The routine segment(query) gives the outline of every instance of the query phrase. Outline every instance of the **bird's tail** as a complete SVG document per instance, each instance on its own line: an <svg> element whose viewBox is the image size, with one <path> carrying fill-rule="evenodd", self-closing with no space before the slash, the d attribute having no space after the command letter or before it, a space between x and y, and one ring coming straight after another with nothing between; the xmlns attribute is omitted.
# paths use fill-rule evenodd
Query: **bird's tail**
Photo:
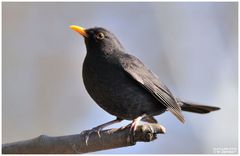
<svg viewBox="0 0 240 156"><path fill-rule="evenodd" d="M194 104L190 102L181 101L182 105L181 104L181 109L184 111L190 112L203 114L218 110L221 108L217 107L211 106L202 105Z"/></svg>

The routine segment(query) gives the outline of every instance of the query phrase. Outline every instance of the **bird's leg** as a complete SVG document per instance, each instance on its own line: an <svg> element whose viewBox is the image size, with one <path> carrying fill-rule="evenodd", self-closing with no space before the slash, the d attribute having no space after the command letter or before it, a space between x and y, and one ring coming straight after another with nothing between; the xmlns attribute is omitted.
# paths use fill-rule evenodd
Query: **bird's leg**
<svg viewBox="0 0 240 156"><path fill-rule="evenodd" d="M100 135L100 131L104 128L113 124L121 122L123 119L117 118L116 119L100 125L96 127L92 128L92 129L87 131L86 137L85 141L87 145L88 144L88 140L91 133L96 132L97 132L98 136L101 137Z"/></svg>
<svg viewBox="0 0 240 156"><path fill-rule="evenodd" d="M92 128L92 130L97 131L99 133L102 129L111 125L117 123L121 122L123 119L117 118L117 119L110 121L106 123L100 125L96 127Z"/></svg>
<svg viewBox="0 0 240 156"><path fill-rule="evenodd" d="M146 117L146 114L143 115L138 117L133 120L131 124L127 125L130 126L130 134L131 132L134 136L137 126L138 126L140 121L145 117Z"/></svg>
<svg viewBox="0 0 240 156"><path fill-rule="evenodd" d="M133 132L134 133L139 123L143 117L144 116L140 116L140 117L135 118L130 125L130 132Z"/></svg>

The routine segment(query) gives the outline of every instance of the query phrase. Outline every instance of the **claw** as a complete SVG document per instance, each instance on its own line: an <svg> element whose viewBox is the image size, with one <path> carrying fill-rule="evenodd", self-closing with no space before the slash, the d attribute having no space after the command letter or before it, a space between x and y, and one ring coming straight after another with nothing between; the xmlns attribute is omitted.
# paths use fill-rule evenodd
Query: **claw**
<svg viewBox="0 0 240 156"><path fill-rule="evenodd" d="M131 132L134 136L135 134L135 130L136 132L137 127L139 124L139 123L141 120L145 115L138 117L135 119L133 121L130 125L130 134Z"/></svg>
<svg viewBox="0 0 240 156"><path fill-rule="evenodd" d="M102 129L101 127L96 127L92 129L92 130L98 134L99 138L101 137L100 132Z"/></svg>
<svg viewBox="0 0 240 156"><path fill-rule="evenodd" d="M91 134L93 133L97 133L100 138L102 136L100 134L101 128L96 127L92 129L85 132L85 131L81 133L85 134L85 142L87 146L88 145L88 141ZM88 133L86 134L84 133Z"/></svg>
<svg viewBox="0 0 240 156"><path fill-rule="evenodd" d="M122 119L118 118L117 119L110 121L101 125L91 129L92 130L84 131L81 133L83 134L87 133L85 138L85 142L87 146L88 144L89 137L92 133L96 132L97 133L99 137L101 137L100 132L102 129L108 126L122 121Z"/></svg>

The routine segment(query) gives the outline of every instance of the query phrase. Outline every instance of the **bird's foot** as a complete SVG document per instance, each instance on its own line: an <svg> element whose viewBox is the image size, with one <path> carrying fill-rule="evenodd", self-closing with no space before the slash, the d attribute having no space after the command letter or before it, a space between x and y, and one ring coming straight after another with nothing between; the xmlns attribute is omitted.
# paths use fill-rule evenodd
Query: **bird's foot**
<svg viewBox="0 0 240 156"><path fill-rule="evenodd" d="M100 131L106 127L111 125L122 121L122 119L118 118L114 120L113 120L98 126L91 129L92 130L83 131L82 134L84 134L86 136L85 139L86 145L88 145L89 136L93 133L97 133L100 139L100 136L101 138Z"/></svg>
<svg viewBox="0 0 240 156"><path fill-rule="evenodd" d="M136 117L138 118L134 119L132 123L127 126L130 126L130 132L129 130L130 134L135 135L135 130L136 132L137 127L139 124L139 123L143 117L144 116L139 116L141 117Z"/></svg>
<svg viewBox="0 0 240 156"><path fill-rule="evenodd" d="M92 131L97 133L99 137L101 137L100 132L103 128L102 126L99 126L92 128L91 132Z"/></svg>
<svg viewBox="0 0 240 156"><path fill-rule="evenodd" d="M85 135L85 142L87 146L88 144L89 138L92 133L97 133L100 139L100 136L101 138L100 132L102 129L102 127L98 126L91 129L92 130L83 131L81 134Z"/></svg>

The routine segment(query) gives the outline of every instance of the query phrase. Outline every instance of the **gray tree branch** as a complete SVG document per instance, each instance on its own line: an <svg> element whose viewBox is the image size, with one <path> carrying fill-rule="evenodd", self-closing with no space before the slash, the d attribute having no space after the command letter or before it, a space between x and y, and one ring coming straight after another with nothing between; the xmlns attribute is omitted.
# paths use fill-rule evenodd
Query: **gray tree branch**
<svg viewBox="0 0 240 156"><path fill-rule="evenodd" d="M146 124L142 125L139 125L136 130L134 134L130 133L130 128L128 127L124 128L104 130L99 133L94 132L90 133L90 130L84 131L80 134L52 137L44 135L28 140L11 143L3 144L2 147L2 153L5 154L51 154L49 153L56 154L62 154L66 153L70 154L83 153L93 152L97 151L110 149L122 147L131 146L136 144L136 142L148 142L156 139L157 134L161 133L165 133L165 128L158 124Z"/></svg>

